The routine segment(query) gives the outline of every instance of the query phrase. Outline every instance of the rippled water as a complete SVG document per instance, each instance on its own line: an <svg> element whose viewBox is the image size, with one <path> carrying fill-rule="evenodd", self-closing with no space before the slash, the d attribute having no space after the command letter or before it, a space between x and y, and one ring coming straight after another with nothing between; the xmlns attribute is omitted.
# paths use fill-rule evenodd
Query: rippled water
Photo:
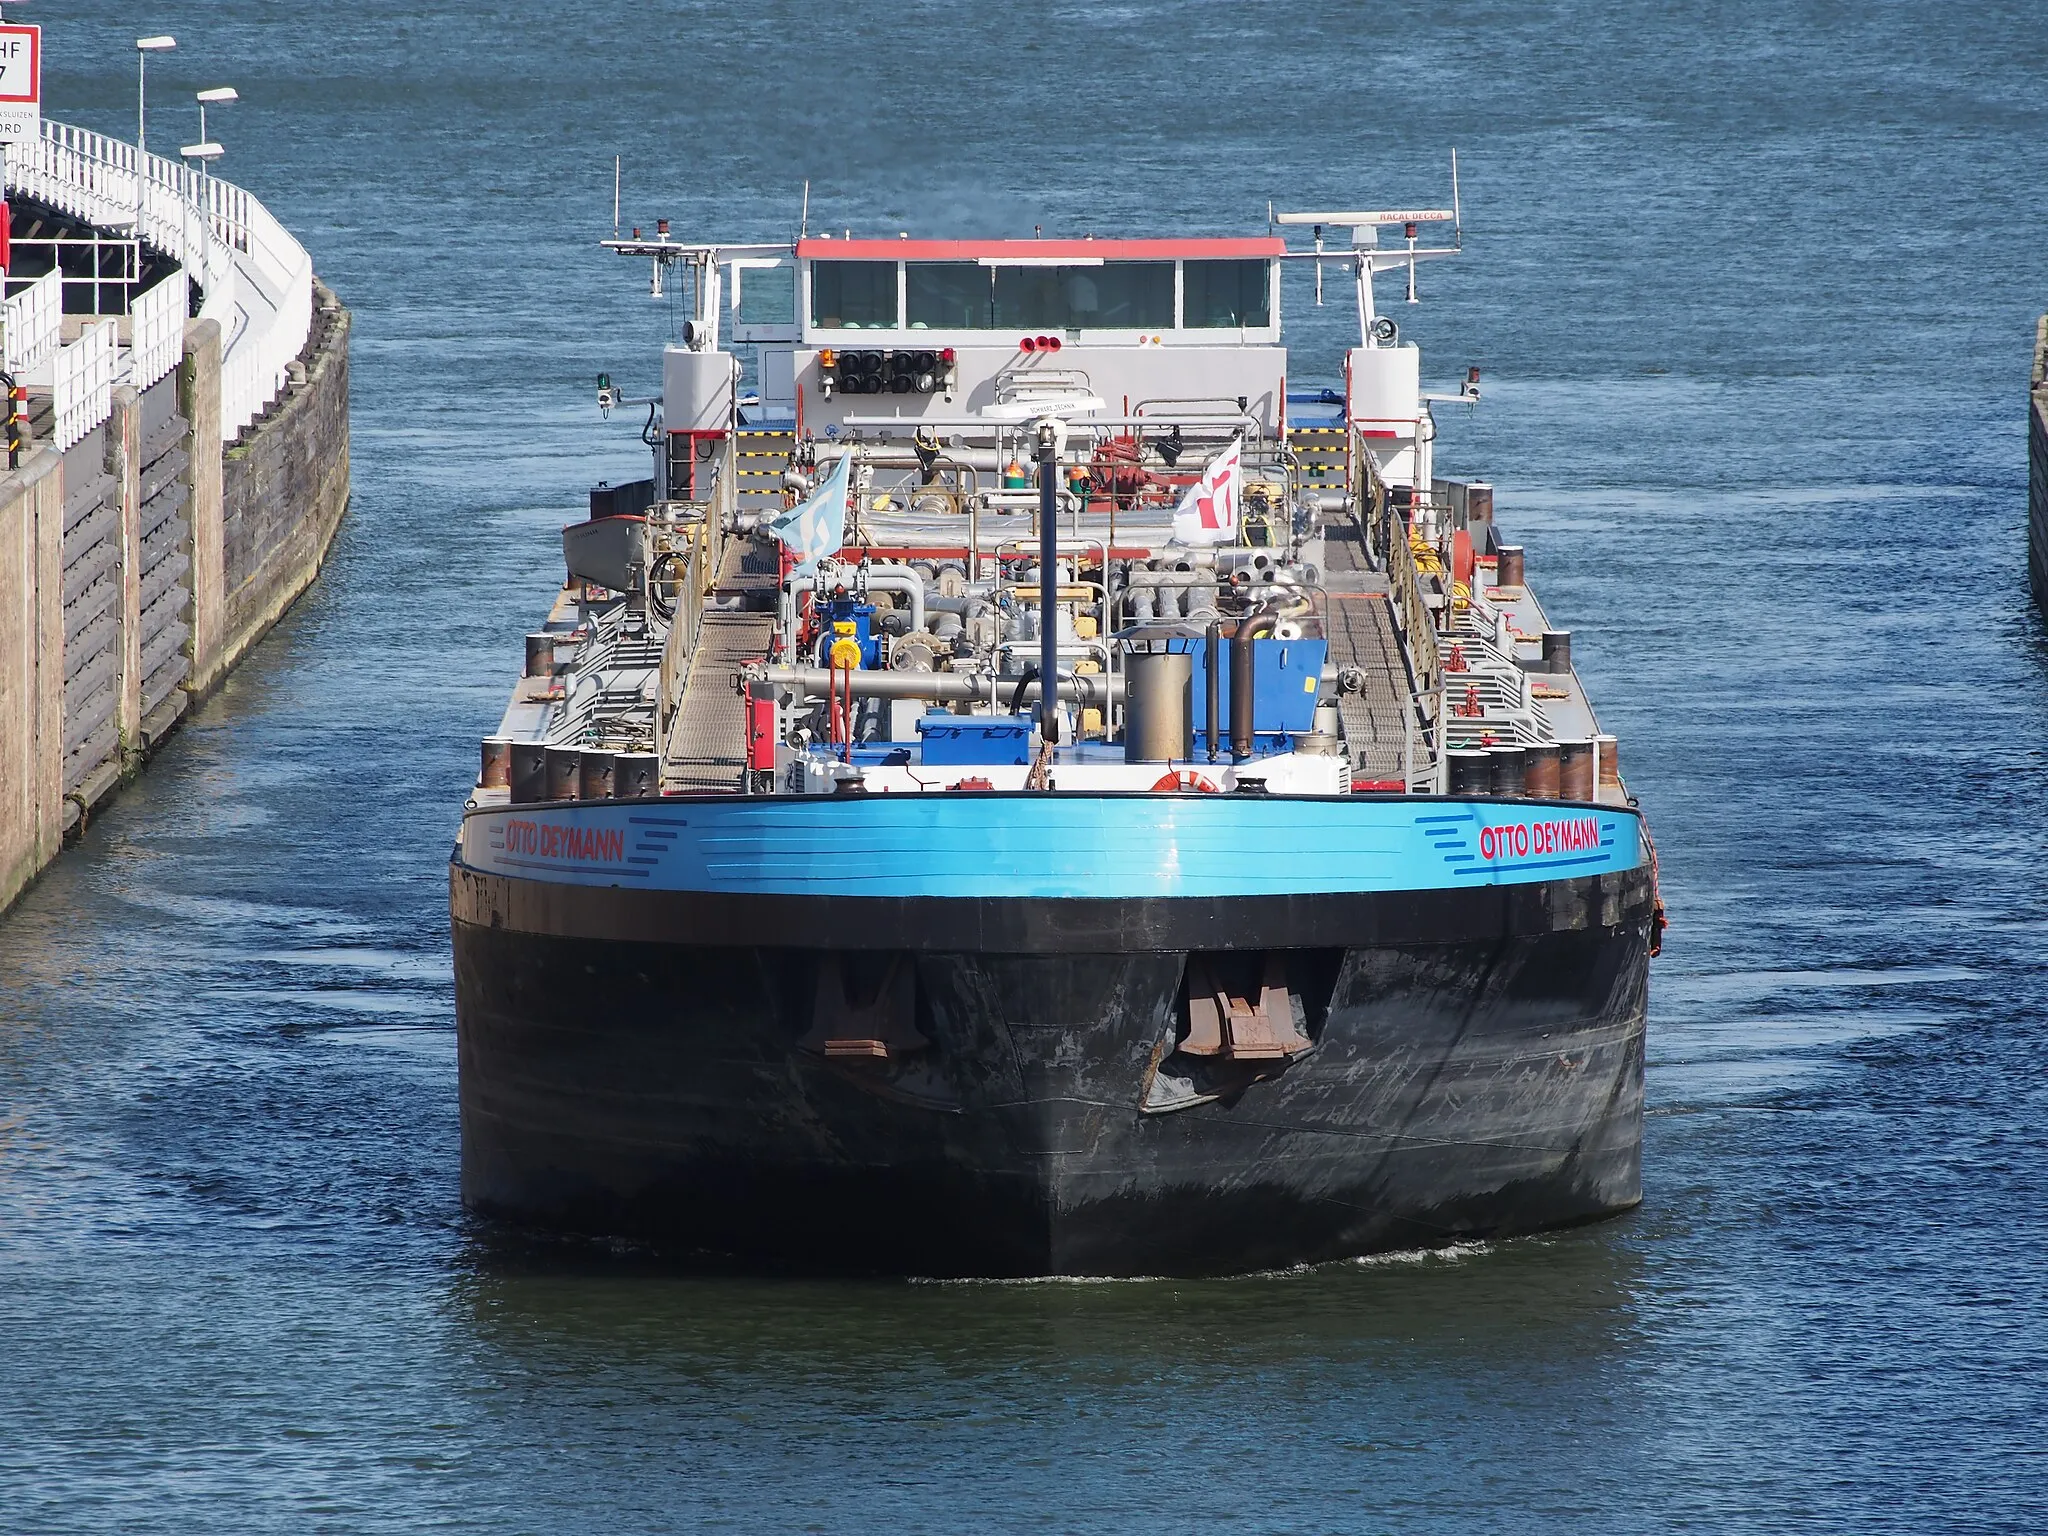
<svg viewBox="0 0 2048 1536"><path fill-rule="evenodd" d="M132 790L0 925L0 1528L13 1529L1240 1531L2030 1530L2048 1524L2044 1029L2038 808L2048 801L2048 643L2025 598L2023 376L2047 274L2048 31L2036 6L1181 5L532 7L221 0L205 5L46 6L51 115L132 133L134 36L176 31L152 78L153 140L187 141L192 88L233 83L245 101L209 121L240 178L299 230L355 314L355 504L323 581ZM559 571L551 535L589 480L636 464L635 421L595 422L587 386L600 367L645 392L667 314L590 241L608 231L611 155L625 154L627 219L734 237L786 235L809 177L815 226L940 233L1243 231L1280 206L1435 201L1454 142L1464 171L1468 254L1423 273L1424 306L1398 314L1440 385L1468 360L1486 368L1485 405L1442 413L1445 469L1491 475L1653 817L1676 927L1654 972L1645 1207L1625 1220L1557 1237L1232 1282L982 1286L770 1284L679 1278L605 1252L507 1247L461 1213L443 861L469 770ZM1334 364L1346 313L1288 294L1296 376Z"/></svg>

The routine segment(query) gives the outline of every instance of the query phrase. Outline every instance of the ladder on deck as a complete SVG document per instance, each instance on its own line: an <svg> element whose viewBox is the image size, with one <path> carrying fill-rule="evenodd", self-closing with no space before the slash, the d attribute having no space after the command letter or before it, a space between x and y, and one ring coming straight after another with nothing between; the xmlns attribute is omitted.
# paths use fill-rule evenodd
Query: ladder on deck
<svg viewBox="0 0 2048 1536"><path fill-rule="evenodd" d="M741 513L780 512L786 504L781 482L795 447L795 434L792 430L777 428L739 428L733 435L734 488L736 493L736 508Z"/></svg>
<svg viewBox="0 0 2048 1536"><path fill-rule="evenodd" d="M1336 426L1290 427L1286 440L1300 465L1300 482L1306 490L1345 490L1350 486L1350 431L1345 425Z"/></svg>

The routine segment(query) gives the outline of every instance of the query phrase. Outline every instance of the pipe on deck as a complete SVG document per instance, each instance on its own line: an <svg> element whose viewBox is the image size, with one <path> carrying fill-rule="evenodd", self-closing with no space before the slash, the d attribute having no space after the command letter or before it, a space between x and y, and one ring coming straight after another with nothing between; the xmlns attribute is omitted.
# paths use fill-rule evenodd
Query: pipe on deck
<svg viewBox="0 0 2048 1536"><path fill-rule="evenodd" d="M911 627L913 631L924 631L927 605L925 582L921 575L909 566L896 564L876 564L868 566L865 573L866 586L871 590L907 594L911 601ZM789 590L793 596L804 591L817 589L816 578L809 576L799 576L790 581ZM850 579L847 584L851 588L858 583Z"/></svg>
<svg viewBox="0 0 2048 1536"><path fill-rule="evenodd" d="M989 673L930 672L862 670L840 674L840 687L850 687L855 698L921 698L941 702L977 702L1017 692L1021 679ZM740 682L791 688L810 698L826 698L832 685L832 672L827 668L754 665L741 671ZM1060 676L1056 696L1087 708L1121 703L1125 694L1122 675L1084 674ZM1036 678L1022 683L1022 701L1036 701L1042 693Z"/></svg>

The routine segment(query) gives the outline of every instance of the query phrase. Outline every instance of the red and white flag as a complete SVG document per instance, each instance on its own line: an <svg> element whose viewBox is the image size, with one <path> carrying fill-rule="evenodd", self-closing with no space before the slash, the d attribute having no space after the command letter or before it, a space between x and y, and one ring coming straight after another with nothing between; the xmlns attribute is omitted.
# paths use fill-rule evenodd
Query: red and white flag
<svg viewBox="0 0 2048 1536"><path fill-rule="evenodd" d="M1175 540L1186 545L1215 545L1235 542L1238 534L1242 468L1241 461L1242 439L1241 435L1221 454L1211 461L1198 481L1186 491L1174 514Z"/></svg>

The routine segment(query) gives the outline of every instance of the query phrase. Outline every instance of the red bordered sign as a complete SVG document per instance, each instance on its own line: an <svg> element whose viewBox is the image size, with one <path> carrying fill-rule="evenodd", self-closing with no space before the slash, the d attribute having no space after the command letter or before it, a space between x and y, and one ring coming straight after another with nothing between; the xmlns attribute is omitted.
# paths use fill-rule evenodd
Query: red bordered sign
<svg viewBox="0 0 2048 1536"><path fill-rule="evenodd" d="M32 25L0 24L0 142L15 142L34 137L39 130L41 82L40 28Z"/></svg>

